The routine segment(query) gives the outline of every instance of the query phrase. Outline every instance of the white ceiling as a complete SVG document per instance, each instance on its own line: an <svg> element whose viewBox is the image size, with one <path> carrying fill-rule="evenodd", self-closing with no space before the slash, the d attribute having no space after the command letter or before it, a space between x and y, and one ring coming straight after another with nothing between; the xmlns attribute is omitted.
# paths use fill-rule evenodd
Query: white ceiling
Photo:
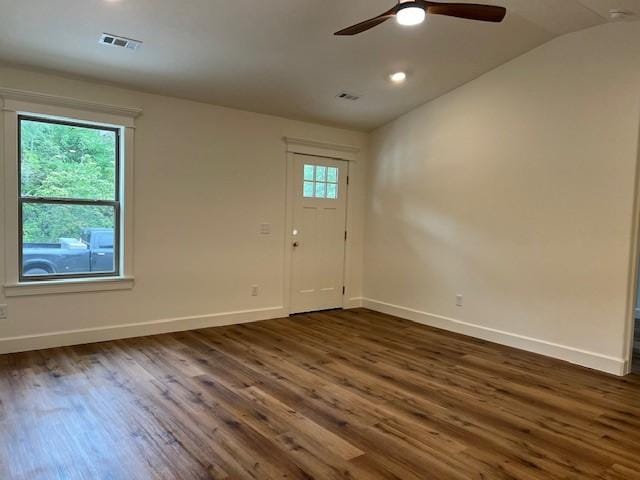
<svg viewBox="0 0 640 480"><path fill-rule="evenodd" d="M640 12L640 0L491 0L487 2L508 7L508 16L501 25L435 16L419 27L403 28L391 21L355 37L333 37L332 32L387 10L395 0L15 0L0 0L0 61L70 73L144 90L260 112L367 130L381 125L409 110L559 35L608 21L608 10L616 8ZM142 40L144 46L136 52L97 44L102 31ZM410 77L400 86L389 84L388 73L405 69ZM335 99L335 95L343 90L363 95L357 102Z"/></svg>

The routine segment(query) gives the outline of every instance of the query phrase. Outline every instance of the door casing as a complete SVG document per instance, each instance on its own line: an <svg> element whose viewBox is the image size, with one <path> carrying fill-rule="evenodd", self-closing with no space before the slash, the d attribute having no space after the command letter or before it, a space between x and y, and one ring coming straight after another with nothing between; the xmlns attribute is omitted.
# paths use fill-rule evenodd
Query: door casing
<svg viewBox="0 0 640 480"><path fill-rule="evenodd" d="M290 291L290 313L299 313L344 307L344 294L346 289L344 283L346 236L346 216L348 201L348 162L324 157L295 154L295 160L294 211L293 217L294 223L293 228L299 230L297 235L291 230L292 263ZM302 195L303 174L303 166L308 164L323 165L339 169L337 199L307 198ZM305 226L305 218L314 218L313 225ZM312 210L316 214L308 217L304 213ZM304 266L308 261L314 262L314 267ZM317 228L325 229L322 231L316 230L315 235L310 232ZM318 256L322 256L322 260L317 264Z"/></svg>
<svg viewBox="0 0 640 480"><path fill-rule="evenodd" d="M349 179L347 190L346 228L348 233L345 243L345 254L343 280L345 291L343 298L343 309L358 306L359 299L350 299L352 288L351 282L354 257L353 253L354 243L352 234L354 221L353 202L353 186L358 174L358 154L360 150L357 146L335 144L291 137L283 137L287 147L286 160L285 231L284 240L284 257L283 276L284 280L283 291L284 295L283 304L285 312L291 312L291 284L293 216L295 183L295 155L307 155L331 159L348 161L347 167Z"/></svg>

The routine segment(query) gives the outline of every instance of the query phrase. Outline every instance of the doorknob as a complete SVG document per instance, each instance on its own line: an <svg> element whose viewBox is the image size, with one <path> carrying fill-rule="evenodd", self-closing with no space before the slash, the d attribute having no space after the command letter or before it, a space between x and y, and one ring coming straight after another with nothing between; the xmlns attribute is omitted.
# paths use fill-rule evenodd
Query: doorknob
<svg viewBox="0 0 640 480"><path fill-rule="evenodd" d="M299 246L299 242L298 241L294 241L292 245L294 246L292 247L297 247Z"/></svg>

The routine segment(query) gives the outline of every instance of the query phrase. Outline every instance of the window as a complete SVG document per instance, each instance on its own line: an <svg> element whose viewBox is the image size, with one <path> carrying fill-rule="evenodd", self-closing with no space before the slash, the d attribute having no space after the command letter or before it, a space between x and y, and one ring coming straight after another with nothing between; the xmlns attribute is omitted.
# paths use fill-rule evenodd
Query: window
<svg viewBox="0 0 640 480"><path fill-rule="evenodd" d="M4 196L3 237L5 275L4 292L6 297L105 291L130 289L134 287L133 257L134 245L134 187L135 120L142 112L140 108L99 103L92 101L11 89L0 89L0 97L3 137L0 159Z"/></svg>
<svg viewBox="0 0 640 480"><path fill-rule="evenodd" d="M23 282L72 278L115 276L120 275L120 227L121 223L120 168L121 134L120 128L72 121L25 115L18 115L18 230L19 279Z"/></svg>
<svg viewBox="0 0 640 480"><path fill-rule="evenodd" d="M338 199L338 168L319 165L304 164L303 196L309 198Z"/></svg>

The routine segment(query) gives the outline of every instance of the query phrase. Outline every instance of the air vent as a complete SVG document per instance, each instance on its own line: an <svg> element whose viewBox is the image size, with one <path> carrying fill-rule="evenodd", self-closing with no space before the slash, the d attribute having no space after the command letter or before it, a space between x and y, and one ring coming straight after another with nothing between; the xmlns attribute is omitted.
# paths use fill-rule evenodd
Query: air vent
<svg viewBox="0 0 640 480"><path fill-rule="evenodd" d="M100 38L99 43L105 45L130 49L131 50L135 50L139 48L142 44L142 42L137 40L105 33L103 33Z"/></svg>
<svg viewBox="0 0 640 480"><path fill-rule="evenodd" d="M353 101L360 99L360 95L344 91L335 96L337 97L335 98Z"/></svg>

